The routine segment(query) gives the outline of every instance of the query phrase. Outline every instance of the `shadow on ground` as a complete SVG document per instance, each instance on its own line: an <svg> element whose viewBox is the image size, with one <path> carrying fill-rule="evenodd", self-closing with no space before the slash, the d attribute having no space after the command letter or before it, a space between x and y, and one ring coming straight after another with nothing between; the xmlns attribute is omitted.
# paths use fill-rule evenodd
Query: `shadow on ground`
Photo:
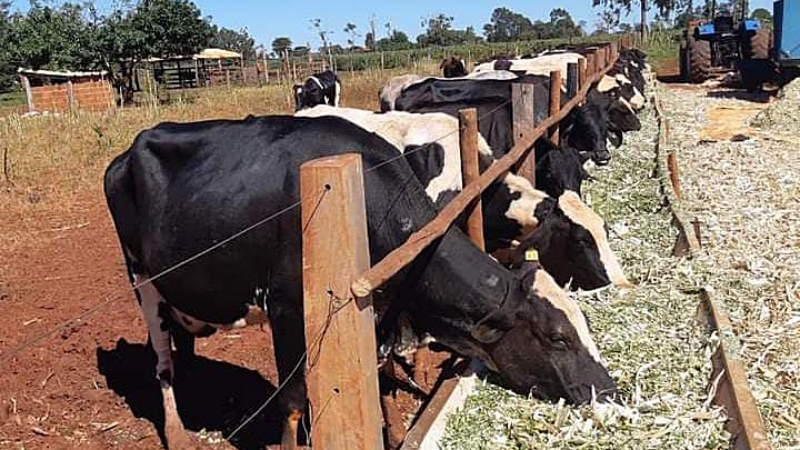
<svg viewBox="0 0 800 450"><path fill-rule="evenodd" d="M203 429L211 432L220 431L225 437L259 407L276 388L255 371L198 356L191 365L184 381L177 381L175 389L179 413L187 429L197 432ZM160 390L154 375L155 357L152 351L142 344L131 344L120 338L115 348L108 350L97 347L98 370L106 379L107 386L126 401L134 416L146 419L153 423L163 440L163 415ZM280 443L281 429L280 411L274 401L230 442L239 450L253 450Z"/></svg>
<svg viewBox="0 0 800 450"><path fill-rule="evenodd" d="M761 103L769 103L771 97L776 93L765 91L749 92L743 89L736 89L732 90L726 89L724 90L713 90L708 92L707 96L711 98L739 100Z"/></svg>

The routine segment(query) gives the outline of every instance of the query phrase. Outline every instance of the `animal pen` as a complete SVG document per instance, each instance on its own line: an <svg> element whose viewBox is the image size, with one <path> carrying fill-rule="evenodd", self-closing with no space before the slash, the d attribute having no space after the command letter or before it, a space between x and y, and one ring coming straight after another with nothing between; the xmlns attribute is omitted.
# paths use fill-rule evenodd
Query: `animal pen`
<svg viewBox="0 0 800 450"><path fill-rule="evenodd" d="M18 75L26 93L28 112L64 112L79 109L95 111L103 111L113 108L116 104L116 100L106 72L63 72L40 70L30 70L19 68Z"/></svg>
<svg viewBox="0 0 800 450"><path fill-rule="evenodd" d="M562 79L560 71L550 73L550 113L547 119L535 125L533 114L534 90L532 85L514 84L512 95L514 145L510 152L481 174L478 167L478 119L476 109L460 111L460 128L463 189L433 220L408 238L407 242L370 267L363 182L364 173L359 155L348 154L306 162L301 169L301 208L305 229L303 239L303 279L308 391L312 424L311 437L314 447L328 449L384 449L375 352L376 345L371 294L408 265L447 230L462 214L467 216L467 232L477 247L484 248L480 195L503 174L513 169L534 183L535 157L531 152L535 141L545 135L557 143L559 138L559 123L575 107L583 102L591 86L602 78L618 57L618 45L612 44L593 49L583 60L568 66L567 85L571 97L564 106L560 104ZM440 419L440 410L455 389L457 377L443 381L404 439L403 449L434 448L426 440L434 422Z"/></svg>
<svg viewBox="0 0 800 450"><path fill-rule="evenodd" d="M375 358L376 343L371 294L410 263L446 232L459 217L466 217L466 233L479 248L484 249L480 195L499 177L513 169L534 183L535 161L531 152L535 141L545 135L558 144L560 122L574 108L584 102L590 88L612 68L618 56L618 47L616 43L591 50L583 61L569 64L566 82L569 101L560 105L561 71L550 72L550 116L536 125L533 118L533 85L513 85L512 98L514 147L482 174L478 167L478 117L475 109L462 110L459 114L463 189L435 218L379 262L370 262L361 159L357 154L346 154L307 162L301 169L301 207L305 231L303 237L303 274L308 396L310 405L311 440L315 448L334 449L369 449L384 448L380 399ZM724 343L712 359L715 367L714 378L721 387L713 401L724 407L730 417L726 427L735 436L732 449L768 449L763 426L747 384L741 364L729 343ZM446 414L462 401L466 388L458 390L460 384L473 384L470 368L459 376L443 377L407 432L403 431L401 450L436 449ZM704 321L721 333L732 333L725 315L705 293L701 302ZM394 424L386 423L390 434ZM691 239L681 233L679 240Z"/></svg>

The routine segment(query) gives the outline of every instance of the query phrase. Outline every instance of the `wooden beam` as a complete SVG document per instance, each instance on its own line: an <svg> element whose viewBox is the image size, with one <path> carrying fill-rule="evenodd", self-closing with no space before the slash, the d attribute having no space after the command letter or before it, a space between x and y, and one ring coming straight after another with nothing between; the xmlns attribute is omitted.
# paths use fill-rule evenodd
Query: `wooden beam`
<svg viewBox="0 0 800 450"><path fill-rule="evenodd" d="M567 102L557 114L549 117L519 140L504 157L497 161L474 182L467 186L447 205L441 210L437 217L409 237L406 243L392 251L386 257L360 276L351 286L352 292L358 297L366 297L413 261L422 251L443 235L468 206L473 201L480 196L483 191L530 153L536 140L546 133L554 125L563 119L576 106L585 99L590 86L603 76L607 68L589 78L586 85L581 88L579 95Z"/></svg>
<svg viewBox="0 0 800 450"><path fill-rule="evenodd" d="M586 86L588 78L587 65L587 58L582 58L584 59L579 59L578 64L578 81L579 79L578 85L579 89L583 89L585 85Z"/></svg>
<svg viewBox="0 0 800 450"><path fill-rule="evenodd" d="M574 98L577 94L579 90L579 63L575 62L571 62L567 64L567 81L566 85L567 89L567 97L570 99Z"/></svg>
<svg viewBox="0 0 800 450"><path fill-rule="evenodd" d="M713 330L716 330L720 340L719 346L712 357L713 368L711 382L718 381L714 403L723 407L729 418L725 428L734 436L731 447L734 450L770 450L771 448L763 421L749 386L744 363L739 356L740 345L728 316L724 309L712 298L710 290L706 288L701 291L701 304L700 313Z"/></svg>
<svg viewBox="0 0 800 450"><path fill-rule="evenodd" d="M477 114L477 109L472 108L459 111L461 164L463 186L467 186L475 181L480 177L479 156L479 136ZM478 248L485 251L485 243L483 229L483 220L481 200L479 196L465 211L467 219L467 234Z"/></svg>
<svg viewBox="0 0 800 450"><path fill-rule="evenodd" d="M587 79L593 77L596 66L595 60L595 56L594 52L589 52L586 56L586 69Z"/></svg>
<svg viewBox="0 0 800 450"><path fill-rule="evenodd" d="M383 448L382 424L377 373L372 297L366 296L353 301L348 284L361 272L369 268L370 264L361 155L346 154L307 162L301 166L301 203L303 231L303 293L307 358L307 382L312 424L311 435L314 448L338 450L371 450Z"/></svg>
<svg viewBox="0 0 800 450"><path fill-rule="evenodd" d="M562 78L560 70L555 70L550 72L550 92L549 115L552 116L556 115L561 109L561 96ZM549 131L549 138L555 145L559 145L560 141L560 136L559 125L555 124Z"/></svg>
<svg viewBox="0 0 800 450"><path fill-rule="evenodd" d="M535 85L523 83L514 83L512 86L512 130L514 143L522 142L527 134L535 129L535 114L534 95ZM515 173L529 180L534 187L535 185L535 155L529 155L514 166Z"/></svg>

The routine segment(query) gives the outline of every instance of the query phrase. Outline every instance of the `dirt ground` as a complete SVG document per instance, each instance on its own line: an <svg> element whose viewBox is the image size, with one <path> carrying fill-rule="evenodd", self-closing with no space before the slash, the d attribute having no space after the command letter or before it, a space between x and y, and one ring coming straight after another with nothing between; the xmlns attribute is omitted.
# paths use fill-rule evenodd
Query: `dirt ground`
<svg viewBox="0 0 800 450"><path fill-rule="evenodd" d="M0 360L3 370L0 374L0 448L27 449L148 449L161 448L155 425L161 423L159 389L155 380L152 355L145 351L146 328L128 283L117 239L99 186L74 196L84 200L53 212L47 197L17 211L3 211L0 222L4 234L0 239ZM200 360L190 371L191 382L175 388L181 415L188 429L227 435L274 390L276 379L269 331L255 328L198 340L197 349ZM259 448L279 442L279 420L276 409L270 407L232 442L239 449ZM46 334L50 329L101 304L97 311L63 331ZM231 448L226 444L213 444L213 433L205 444L212 448ZM41 339L14 353L10 353L36 338Z"/></svg>

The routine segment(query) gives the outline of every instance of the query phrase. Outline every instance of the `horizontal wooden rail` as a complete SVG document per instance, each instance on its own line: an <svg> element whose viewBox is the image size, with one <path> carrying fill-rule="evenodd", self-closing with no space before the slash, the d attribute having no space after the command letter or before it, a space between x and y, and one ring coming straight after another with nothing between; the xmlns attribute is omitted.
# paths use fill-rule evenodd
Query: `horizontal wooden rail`
<svg viewBox="0 0 800 450"><path fill-rule="evenodd" d="M613 61L602 70L587 76L587 82L581 87L577 96L564 104L559 113L544 120L530 133L526 134L506 155L497 161L476 180L464 189L448 204L440 212L437 217L409 237L406 243L394 250L370 269L362 274L351 286L352 293L358 298L365 298L413 261L417 256L437 239L443 236L452 224L460 217L464 210L501 176L506 173L531 151L536 140L546 134L548 130L566 117L571 111L585 99L592 85L600 80L613 65Z"/></svg>

